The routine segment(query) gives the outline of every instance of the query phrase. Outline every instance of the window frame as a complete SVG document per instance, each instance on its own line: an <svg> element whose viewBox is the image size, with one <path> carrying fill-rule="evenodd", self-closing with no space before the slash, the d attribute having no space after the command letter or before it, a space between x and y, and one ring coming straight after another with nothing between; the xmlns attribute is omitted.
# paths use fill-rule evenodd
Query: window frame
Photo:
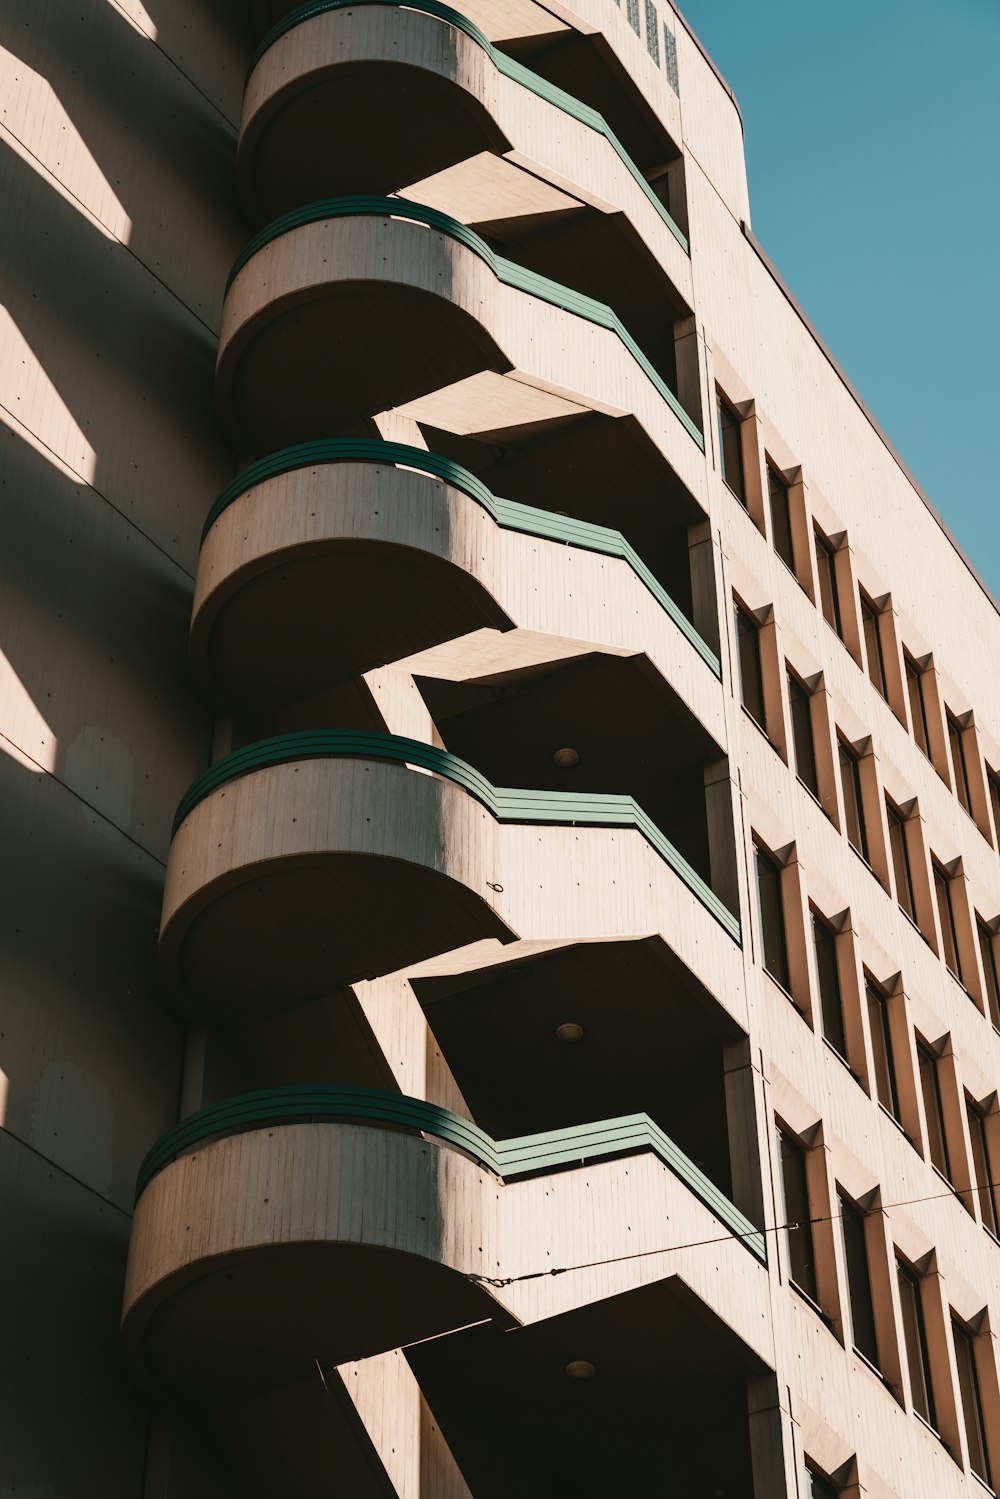
<svg viewBox="0 0 1000 1499"><path fill-rule="evenodd" d="M815 800L819 802L819 777L812 717L812 693L793 670L786 664L786 678L794 769L797 778ZM806 753L804 757L800 754L800 727L804 727ZM803 773L802 758L808 762L804 768L811 774L811 781ZM796 713L797 707L805 716L803 725Z"/></svg>
<svg viewBox="0 0 1000 1499"><path fill-rule="evenodd" d="M760 635L761 628L754 614L734 595L733 600L736 652L739 682L741 707L767 737L768 731ZM743 643L744 639L751 639L753 644L752 673L759 700L760 718L747 702Z"/></svg>
<svg viewBox="0 0 1000 1499"><path fill-rule="evenodd" d="M836 572L836 549L823 532L814 523L814 550L816 562L820 613L839 639L844 642L843 626ZM833 618L827 612L828 594L830 607ZM824 577L828 582L828 593L824 586Z"/></svg>
<svg viewBox="0 0 1000 1499"><path fill-rule="evenodd" d="M988 797L993 816L996 837L1000 848L1000 773L986 765L986 776Z"/></svg>
<svg viewBox="0 0 1000 1499"><path fill-rule="evenodd" d="M889 998L867 971L864 977L866 1006L874 1066L872 1080L874 1097L881 1107L902 1130L902 1124L895 1055L888 1009ZM883 1068L888 1099L884 1095L882 1072ZM874 1015L878 1017L876 1025ZM876 1047L876 1036L879 1043Z"/></svg>
<svg viewBox="0 0 1000 1499"><path fill-rule="evenodd" d="M1000 1240L1000 1189L996 1184L1000 1179L994 1172L986 1126L987 1115L974 1100L966 1096L966 1109L969 1128L972 1163L973 1192L979 1205L982 1224L994 1238ZM981 1163L977 1149L977 1142L981 1153ZM988 1209L988 1215L984 1208L984 1198Z"/></svg>
<svg viewBox="0 0 1000 1499"><path fill-rule="evenodd" d="M887 818L889 849L897 904L913 925L917 926L916 895L910 863L906 826L908 819L887 795L885 799ZM905 891L908 905L901 898L901 889ZM900 880L900 865L905 879ZM893 834L898 833L898 858L897 853L897 840Z"/></svg>
<svg viewBox="0 0 1000 1499"><path fill-rule="evenodd" d="M743 419L734 405L716 385L716 403L720 475L726 487L745 511L749 514L749 503L746 480L746 469L743 451L742 430ZM726 460L726 427L723 420L724 415L729 421L729 430L735 433L735 452L739 488L731 481Z"/></svg>
<svg viewBox="0 0 1000 1499"><path fill-rule="evenodd" d="M784 906L782 867L769 849L753 833L751 837L754 860L754 872L758 925L760 940L760 961L764 972L792 999L787 924ZM761 869L762 863L773 876L779 937L783 964L783 976L772 969L769 965L768 940L761 886Z"/></svg>
<svg viewBox="0 0 1000 1499"><path fill-rule="evenodd" d="M795 1134L776 1119L775 1126L778 1157L778 1179L781 1195L781 1208L790 1283L819 1309L818 1283L815 1244L809 1203L808 1184L807 1150ZM802 1212L789 1207L789 1186L785 1170L786 1160L794 1162L799 1180L791 1183L801 1197ZM794 1252L792 1236L793 1232L802 1234L795 1241L795 1246L803 1249L801 1254ZM794 1231L787 1226L793 1219L799 1224L798 1229ZM799 1265L803 1271L803 1280L795 1273Z"/></svg>
<svg viewBox="0 0 1000 1499"><path fill-rule="evenodd" d="M1000 966L997 961L994 931L977 912L975 916L979 948L984 980L984 996L988 1017L996 1029L1000 1032Z"/></svg>
<svg viewBox="0 0 1000 1499"><path fill-rule="evenodd" d="M989 1449L975 1346L977 1340L975 1334L952 1313L952 1332L958 1378L958 1405L965 1432L971 1470L989 1489L993 1488ZM976 1436L978 1450L982 1457L982 1470L973 1461L973 1431ZM966 1393L971 1393L975 1399L971 1412Z"/></svg>
<svg viewBox="0 0 1000 1499"><path fill-rule="evenodd" d="M846 1276L846 1294L844 1300L845 1332L849 1333L851 1346L877 1373L882 1374L878 1353L878 1339L865 1220L867 1214L837 1186L838 1213ZM865 1320L871 1335L871 1351L861 1345L857 1337L858 1327L856 1305L861 1299L856 1294L857 1288L851 1266L863 1269L863 1284ZM851 1228L850 1237L848 1231L849 1223Z"/></svg>
<svg viewBox="0 0 1000 1499"><path fill-rule="evenodd" d="M905 649L903 653L904 674L912 737L917 746L928 760L931 761L930 737L923 681L924 673L914 658ZM914 705L914 694L916 694L916 709Z"/></svg>
<svg viewBox="0 0 1000 1499"><path fill-rule="evenodd" d="M796 577L794 538L792 523L790 486L779 467L765 453L769 525L772 548L791 573ZM780 495L781 525L775 519L775 491ZM779 535L783 544L779 546Z"/></svg>
<svg viewBox="0 0 1000 1499"><path fill-rule="evenodd" d="M923 1307L922 1277L897 1254L895 1260L902 1318L902 1340L912 1405L915 1412L933 1431L938 1432L937 1417L929 1347ZM915 1372L919 1375L923 1408L918 1404ZM912 1314L912 1318L907 1316L908 1309Z"/></svg>
<svg viewBox="0 0 1000 1499"><path fill-rule="evenodd" d="M838 1499L842 1491L829 1479L806 1456L805 1461L805 1469L808 1486L808 1491L804 1499Z"/></svg>
<svg viewBox="0 0 1000 1499"><path fill-rule="evenodd" d="M918 1077L925 1116L927 1153L931 1163L949 1184L953 1183L942 1092L938 1069L939 1057L932 1048L918 1036L916 1042L918 1065Z"/></svg>
<svg viewBox="0 0 1000 1499"><path fill-rule="evenodd" d="M931 863L936 907L941 930L942 946L941 957L952 976L965 988L965 983L963 975L958 931L951 888L951 877L940 861L932 856Z"/></svg>
<svg viewBox="0 0 1000 1499"><path fill-rule="evenodd" d="M859 599L867 672L870 681L884 701L888 702L888 683L881 637L880 617L881 612L874 602L864 590L859 588ZM878 677L873 670L873 657L877 665ZM869 626L874 642L873 652Z"/></svg>
<svg viewBox="0 0 1000 1499"><path fill-rule="evenodd" d="M816 961L817 985L820 1031L824 1039L844 1062L850 1065L847 1054L846 1031L842 990L837 953L838 934L832 926L814 907L810 907L813 947ZM827 964L835 992L833 1002L829 1003L823 979L824 964L820 954L820 942L816 939L819 932L824 934L823 940L828 944L829 960ZM829 1033L831 1029L829 1018L831 1009L836 1017L836 1023L832 1028L838 1032L840 1041Z"/></svg>
<svg viewBox="0 0 1000 1499"><path fill-rule="evenodd" d="M970 818L974 817L968 768L965 753L964 738L965 730L952 711L946 708L945 712L947 733L955 793L960 804Z"/></svg>
<svg viewBox="0 0 1000 1499"><path fill-rule="evenodd" d="M860 768L860 757L849 743L838 733L838 759L845 814L845 835L850 845L870 868L869 844L864 807ZM851 812L853 808L861 845L856 844L851 836ZM852 799L849 805L846 789L848 783L844 773L845 760L850 764L850 779Z"/></svg>

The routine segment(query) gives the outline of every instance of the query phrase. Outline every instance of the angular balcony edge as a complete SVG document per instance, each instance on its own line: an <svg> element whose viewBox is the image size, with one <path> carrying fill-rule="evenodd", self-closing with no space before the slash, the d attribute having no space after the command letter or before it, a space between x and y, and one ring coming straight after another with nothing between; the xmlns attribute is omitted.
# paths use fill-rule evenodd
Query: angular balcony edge
<svg viewBox="0 0 1000 1499"><path fill-rule="evenodd" d="M380 732L325 730L276 736L245 747L221 759L192 784L178 806L172 829L174 835L190 812L220 786L260 769L301 760L332 758L369 759L411 765L444 777L474 797L498 822L635 828L735 942L741 941L740 922L630 795L593 793L579 794L493 787L479 771L455 755L424 742Z"/></svg>
<svg viewBox="0 0 1000 1499"><path fill-rule="evenodd" d="M495 48L483 31L473 22L456 10L435 0L416 0L404 7L437 18L461 31L480 46L500 73L604 137L618 156L685 253L690 256L689 242L600 113ZM397 0L313 0L293 11L276 24L264 38L251 59L247 75L248 79L264 55L283 36L300 24L321 14L340 9L356 9L363 6L403 9Z"/></svg>
<svg viewBox="0 0 1000 1499"><path fill-rule="evenodd" d="M471 1121L435 1104L407 1096L366 1088L300 1085L242 1094L198 1111L165 1133L144 1158L137 1176L136 1199L161 1171L191 1148L226 1135L252 1130L259 1125L324 1120L377 1120L388 1125L416 1129L464 1152L504 1181L573 1164L584 1165L614 1155L650 1150L762 1263L767 1263L765 1236L729 1200L677 1145L644 1112L497 1142Z"/></svg>
<svg viewBox="0 0 1000 1499"><path fill-rule="evenodd" d="M454 486L480 505L501 528L569 545L625 561L713 673L721 681L721 662L619 531L497 497L477 477L457 463L427 451L404 444L363 438L325 440L291 446L250 465L223 490L210 510L201 535L203 542L215 521L237 499L260 482L311 465L345 462L379 463L419 470Z"/></svg>
<svg viewBox="0 0 1000 1499"><path fill-rule="evenodd" d="M252 237L234 264L226 284L227 295L240 272L266 246L297 229L334 218L373 217L408 220L444 233L476 255L500 282L614 334L703 453L705 449L704 436L610 307L497 255L475 231L446 214L408 200L365 195L354 195L319 201L280 216Z"/></svg>

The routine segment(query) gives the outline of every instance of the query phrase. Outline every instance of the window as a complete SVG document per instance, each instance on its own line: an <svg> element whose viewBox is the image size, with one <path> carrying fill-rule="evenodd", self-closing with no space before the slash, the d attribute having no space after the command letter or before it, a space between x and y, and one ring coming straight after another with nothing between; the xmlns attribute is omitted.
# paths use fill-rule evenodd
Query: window
<svg viewBox="0 0 1000 1499"><path fill-rule="evenodd" d="M879 1102L893 1118L899 1121L899 1104L896 1082L892 1041L886 996L867 978L866 983L866 995L874 1063L876 1094Z"/></svg>
<svg viewBox="0 0 1000 1499"><path fill-rule="evenodd" d="M879 613L874 603L862 592L860 598L861 611L869 678L883 698L887 698L886 679L879 624Z"/></svg>
<svg viewBox="0 0 1000 1499"><path fill-rule="evenodd" d="M762 729L766 730L766 723L760 653L759 628L755 619L743 606L737 603L735 609L736 640L742 704Z"/></svg>
<svg viewBox="0 0 1000 1499"><path fill-rule="evenodd" d="M977 932L984 973L985 991L990 1017L994 1025L1000 1030L1000 975L997 964L993 935L989 928L977 915Z"/></svg>
<svg viewBox="0 0 1000 1499"><path fill-rule="evenodd" d="M818 785L811 716L811 695L798 679L789 672L788 677L788 687L793 737L795 768L798 778L814 796L818 798Z"/></svg>
<svg viewBox="0 0 1000 1499"><path fill-rule="evenodd" d="M933 869L935 893L941 928L943 947L943 955L948 968L957 979L962 983L962 974L958 946L950 878L946 871L934 860Z"/></svg>
<svg viewBox="0 0 1000 1499"><path fill-rule="evenodd" d="M817 529L814 533L821 610L826 621L835 631L839 638L843 639L843 635L836 578L834 549L827 539Z"/></svg>
<svg viewBox="0 0 1000 1499"><path fill-rule="evenodd" d="M993 1173L986 1128L986 1119L982 1112L970 1102L966 1102L977 1196L983 1223L996 1236L1000 1236L1000 1203L998 1179Z"/></svg>
<svg viewBox="0 0 1000 1499"><path fill-rule="evenodd" d="M936 1426L928 1347L918 1278L910 1269L897 1261L897 1271L904 1335L904 1340L912 1401L915 1410L932 1427Z"/></svg>
<svg viewBox="0 0 1000 1499"><path fill-rule="evenodd" d="M679 78L676 45L676 41L673 34L664 23L664 39L665 67L668 81L673 92L679 97Z"/></svg>
<svg viewBox="0 0 1000 1499"><path fill-rule="evenodd" d="M873 1306L864 1225L864 1214L851 1202L838 1193L840 1225L847 1273L848 1293L846 1307L849 1329L854 1348L878 1369L878 1355Z"/></svg>
<svg viewBox="0 0 1000 1499"><path fill-rule="evenodd" d="M806 1467L807 1486L805 1499L838 1499L839 1491L812 1467L807 1460Z"/></svg>
<svg viewBox="0 0 1000 1499"><path fill-rule="evenodd" d="M846 1058L846 1049L842 997L837 960L835 932L813 911L812 924L819 988L821 1029L823 1035L840 1056Z"/></svg>
<svg viewBox="0 0 1000 1499"><path fill-rule="evenodd" d="M741 439L741 417L721 393L717 391L717 407L721 466L722 476L726 484L743 506L747 507Z"/></svg>
<svg viewBox="0 0 1000 1499"><path fill-rule="evenodd" d="M1000 840L1000 775L987 768L987 780L995 827L998 840Z"/></svg>
<svg viewBox="0 0 1000 1499"><path fill-rule="evenodd" d="M646 32L647 50L658 68L660 64L659 29L659 21L657 11L651 0L645 0Z"/></svg>
<svg viewBox="0 0 1000 1499"><path fill-rule="evenodd" d="M814 1250L808 1198L805 1151L795 1139L779 1127L777 1133L782 1199L781 1206L792 1281L815 1302L817 1297Z"/></svg>
<svg viewBox="0 0 1000 1499"><path fill-rule="evenodd" d="M776 552L790 570L794 572L794 560L788 487L780 473L768 461L767 472L772 544Z"/></svg>
<svg viewBox="0 0 1000 1499"><path fill-rule="evenodd" d="M947 715L947 726L956 793L963 808L971 817L972 811L969 784L963 741L963 728L949 711Z"/></svg>
<svg viewBox="0 0 1000 1499"><path fill-rule="evenodd" d="M950 1180L951 1176L945 1132L944 1119L936 1056L925 1044L918 1042L919 1077L925 1110L929 1156L933 1164L942 1175Z"/></svg>
<svg viewBox="0 0 1000 1499"><path fill-rule="evenodd" d="M838 751L845 810L846 832L849 842L868 863L868 845L862 798L859 758L843 740L838 738Z"/></svg>
<svg viewBox="0 0 1000 1499"><path fill-rule="evenodd" d="M789 988L789 974L786 935L781 890L781 869L772 856L755 842L754 849L759 924L761 932L763 967L787 992Z"/></svg>
<svg viewBox="0 0 1000 1499"><path fill-rule="evenodd" d="M915 906L905 827L905 817L892 803L887 801L887 813L890 848L895 879L897 901L910 920L915 922Z"/></svg>
<svg viewBox="0 0 1000 1499"><path fill-rule="evenodd" d="M640 21L639 0L626 0L626 12L628 23L634 31L637 36L640 35Z"/></svg>
<svg viewBox="0 0 1000 1499"><path fill-rule="evenodd" d="M911 657L905 655L904 660L907 690L908 695L913 736L918 746L929 759L929 740L923 686L923 673Z"/></svg>
<svg viewBox="0 0 1000 1499"><path fill-rule="evenodd" d="M993 1487L985 1435L985 1426L973 1339L966 1329L953 1321L952 1325L963 1415L972 1471L988 1486Z"/></svg>

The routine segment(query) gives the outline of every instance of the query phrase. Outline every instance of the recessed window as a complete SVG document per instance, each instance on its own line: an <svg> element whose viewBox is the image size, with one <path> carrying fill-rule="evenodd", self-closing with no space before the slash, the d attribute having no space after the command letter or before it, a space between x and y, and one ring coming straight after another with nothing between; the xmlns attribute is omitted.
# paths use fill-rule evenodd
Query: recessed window
<svg viewBox="0 0 1000 1499"><path fill-rule="evenodd" d="M915 741L924 754L929 757L929 738L923 684L923 671L909 655L904 655L904 664L912 730Z"/></svg>
<svg viewBox="0 0 1000 1499"><path fill-rule="evenodd" d="M947 715L948 733L956 794L965 811L972 815L971 799L963 738L963 728L949 711Z"/></svg>
<svg viewBox="0 0 1000 1499"><path fill-rule="evenodd" d="M647 50L658 68L660 64L659 23L657 11L651 0L645 0L646 34Z"/></svg>
<svg viewBox="0 0 1000 1499"><path fill-rule="evenodd" d="M777 1133L782 1199L781 1205L791 1276L794 1283L815 1302L817 1297L814 1249L808 1199L805 1150L795 1139L779 1127Z"/></svg>
<svg viewBox="0 0 1000 1499"><path fill-rule="evenodd" d="M792 535L789 489L782 476L771 463L767 461L767 474L772 543L778 555L790 570L794 572L794 557Z"/></svg>
<svg viewBox="0 0 1000 1499"><path fill-rule="evenodd" d="M984 976L986 998L991 1020L996 1027L1000 1030L1000 972L998 968L994 938L990 929L977 915L977 931Z"/></svg>
<svg viewBox="0 0 1000 1499"><path fill-rule="evenodd" d="M897 1271L905 1346L912 1402L915 1410L931 1427L937 1427L931 1378L929 1353L918 1277L907 1267L897 1261Z"/></svg>
<svg viewBox="0 0 1000 1499"><path fill-rule="evenodd" d="M743 506L747 506L741 435L741 419L738 413L721 393L717 391L717 407L720 456L722 476L726 484Z"/></svg>
<svg viewBox="0 0 1000 1499"><path fill-rule="evenodd" d="M951 1176L947 1146L937 1058L925 1044L917 1042L919 1076L926 1120L928 1149L932 1163L943 1176L950 1180Z"/></svg>
<svg viewBox="0 0 1000 1499"><path fill-rule="evenodd" d="M835 568L835 552L831 544L817 529L814 533L820 604L823 615L827 622L835 631L839 638L843 639L843 635Z"/></svg>
<svg viewBox="0 0 1000 1499"><path fill-rule="evenodd" d="M637 36L640 35L640 17L639 0L626 0L626 13L629 24Z"/></svg>
<svg viewBox="0 0 1000 1499"><path fill-rule="evenodd" d="M967 1110L977 1195L983 1224L997 1237L1000 1232L1000 1190L998 1179L993 1170L987 1135L986 1119L983 1112L967 1101Z"/></svg>
<svg viewBox="0 0 1000 1499"><path fill-rule="evenodd" d="M819 988L821 1029L825 1038L841 1057L846 1058L846 1048L842 997L836 951L836 934L817 913L812 912L812 924Z"/></svg>
<svg viewBox="0 0 1000 1499"><path fill-rule="evenodd" d="M905 828L906 820L901 812L891 803L886 801L890 849L895 879L897 901L904 912L912 921L916 921L914 895Z"/></svg>
<svg viewBox="0 0 1000 1499"><path fill-rule="evenodd" d="M806 1461L806 1476L807 1482L806 1499L838 1499L839 1491L815 1469Z"/></svg>
<svg viewBox="0 0 1000 1499"><path fill-rule="evenodd" d="M943 953L947 967L958 980L962 983L962 973L959 952L950 878L946 871L934 860L933 867L934 887L942 935Z"/></svg>
<svg viewBox="0 0 1000 1499"><path fill-rule="evenodd" d="M987 780L997 839L1000 841L1000 775L988 768L987 773Z"/></svg>
<svg viewBox="0 0 1000 1499"><path fill-rule="evenodd" d="M845 811L845 829L849 842L867 863L869 858L867 835L862 796L859 756L838 736L838 752Z"/></svg>
<svg viewBox="0 0 1000 1499"><path fill-rule="evenodd" d="M814 797L818 797L818 784L813 735L810 693L796 677L788 673L788 688L796 775Z"/></svg>
<svg viewBox="0 0 1000 1499"><path fill-rule="evenodd" d="M992 1488L992 1482L981 1394L976 1364L973 1338L965 1328L953 1321L952 1325L963 1416L968 1445L970 1468L987 1486Z"/></svg>
<svg viewBox="0 0 1000 1499"><path fill-rule="evenodd" d="M866 997L874 1064L876 1095L883 1108L899 1122L899 1104L887 999L869 978L866 982Z"/></svg>
<svg viewBox="0 0 1000 1499"><path fill-rule="evenodd" d="M759 925L761 934L763 967L787 992L789 988L789 972L786 935L781 887L781 868L767 851L755 842L753 846L755 867Z"/></svg>
<svg viewBox="0 0 1000 1499"><path fill-rule="evenodd" d="M850 1200L838 1193L839 1217L847 1275L848 1296L846 1301L847 1319L853 1347L878 1369L878 1352L863 1214Z"/></svg>
<svg viewBox="0 0 1000 1499"><path fill-rule="evenodd" d="M869 678L883 698L887 698L886 678L879 623L879 612L873 602L862 592L860 596L861 613Z"/></svg>
<svg viewBox="0 0 1000 1499"><path fill-rule="evenodd" d="M760 649L760 632L756 620L743 606L737 603L734 610L736 642L742 705L762 729L766 730L766 722Z"/></svg>

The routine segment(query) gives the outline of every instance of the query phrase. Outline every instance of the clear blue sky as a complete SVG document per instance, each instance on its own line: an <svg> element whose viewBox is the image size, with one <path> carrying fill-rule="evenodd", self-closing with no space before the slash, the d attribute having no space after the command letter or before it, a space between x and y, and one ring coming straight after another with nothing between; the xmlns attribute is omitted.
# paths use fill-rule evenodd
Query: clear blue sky
<svg viewBox="0 0 1000 1499"><path fill-rule="evenodd" d="M680 9L735 93L744 119L753 230L787 284L996 597L1000 593L1000 0L689 0L679 0Z"/></svg>

